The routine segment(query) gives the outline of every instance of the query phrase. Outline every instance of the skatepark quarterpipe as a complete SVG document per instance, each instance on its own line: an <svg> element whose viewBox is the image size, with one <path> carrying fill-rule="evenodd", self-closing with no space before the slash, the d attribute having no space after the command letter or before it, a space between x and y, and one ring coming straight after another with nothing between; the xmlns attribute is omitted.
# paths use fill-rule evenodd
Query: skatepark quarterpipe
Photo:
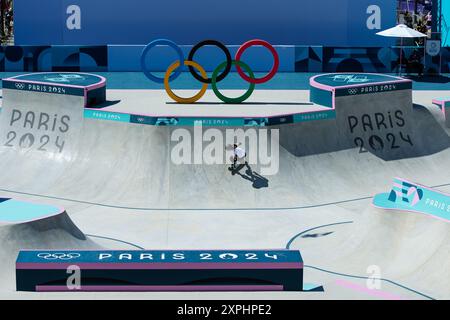
<svg viewBox="0 0 450 320"><path fill-rule="evenodd" d="M205 293L164 292L104 293L109 298L226 298L347 299L446 299L450 298L449 219L450 198L449 131L444 114L432 102L446 95L438 92L412 92L412 81L392 76L371 74L322 74L310 79L310 90L257 90L243 104L222 104L210 90L196 104L176 104L161 90L108 90L105 77L82 73L42 73L3 79L2 106L0 121L0 165L5 169L0 178L0 227L1 251L0 298L42 298L55 296L78 299L96 299L95 293L82 292L35 293L16 290L16 260L20 250L37 249L40 253L121 250L224 250L300 250L302 259L303 291L271 292ZM277 133L279 140L279 162L276 174L263 174L270 164L251 161L233 176L225 164L207 163L193 159L192 163L175 164L171 159L179 141L173 138L180 129L191 136L206 136L209 129L214 129L215 136L226 136L228 130L241 129L244 133L242 142L247 150L252 146L249 129L255 130L259 142L264 133L269 141ZM199 148L203 153L212 139L203 138ZM229 96L238 95L241 90L222 90ZM191 95L194 90L178 90L182 94ZM446 110L446 99L441 100L442 110Z"/></svg>

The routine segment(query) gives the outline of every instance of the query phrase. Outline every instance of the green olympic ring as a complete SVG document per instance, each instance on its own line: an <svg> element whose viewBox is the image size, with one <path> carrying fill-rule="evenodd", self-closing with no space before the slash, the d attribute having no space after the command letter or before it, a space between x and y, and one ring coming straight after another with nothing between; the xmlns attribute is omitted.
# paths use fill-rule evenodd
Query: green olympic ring
<svg viewBox="0 0 450 320"><path fill-rule="evenodd" d="M255 88L255 83L250 82L249 88L244 94L240 96L235 98L231 98L224 95L218 90L217 85L217 79L221 70L225 68L229 62L225 61L219 65L214 71L211 78L211 83L212 89L215 94L219 99L225 103L230 104L238 104L243 102L249 98L252 94ZM250 79L255 79L254 73L249 66L245 63L241 61L232 60L232 65L236 65L244 69L249 75Z"/></svg>

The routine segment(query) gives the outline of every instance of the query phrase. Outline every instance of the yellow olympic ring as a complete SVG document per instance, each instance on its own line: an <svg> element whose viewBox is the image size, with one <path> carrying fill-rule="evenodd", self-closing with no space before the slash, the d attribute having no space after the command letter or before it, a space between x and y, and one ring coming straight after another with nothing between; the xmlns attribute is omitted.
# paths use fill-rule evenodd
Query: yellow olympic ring
<svg viewBox="0 0 450 320"><path fill-rule="evenodd" d="M202 87L198 93L192 97L184 98L177 95L171 90L169 83L169 78L173 71L180 66L180 61L177 61L170 65L165 74L164 81L165 90L170 97L175 101L179 103L189 104L190 103L194 103L202 97L205 93L208 87L208 83L203 83ZM208 78L206 72L200 65L193 61L185 60L183 65L190 66L196 68L204 79Z"/></svg>

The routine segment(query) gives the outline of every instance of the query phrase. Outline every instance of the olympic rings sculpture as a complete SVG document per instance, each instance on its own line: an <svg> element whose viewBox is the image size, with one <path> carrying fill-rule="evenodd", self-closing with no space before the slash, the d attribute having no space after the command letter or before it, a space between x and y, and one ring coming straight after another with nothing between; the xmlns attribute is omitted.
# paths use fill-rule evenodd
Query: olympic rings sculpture
<svg viewBox="0 0 450 320"><path fill-rule="evenodd" d="M143 72L147 78L156 83L163 83L166 91L170 98L179 103L194 103L203 97L207 90L208 84L211 84L213 91L218 98L225 103L241 103L249 98L255 89L255 85L267 82L274 77L278 70L279 66L279 58L277 53L273 46L265 40L255 39L246 42L239 47L233 60L227 47L219 41L213 40L205 40L200 42L193 47L189 53L187 61L185 58L183 52L179 46L171 40L165 39L158 39L149 43L144 49L141 56L141 65ZM264 77L256 78L249 65L240 60L245 51L252 46L262 46L269 50L273 57L274 61L271 69ZM166 45L173 49L178 56L178 60L172 63L165 72L164 78L157 77L151 73L146 64L146 58L150 50L159 45ZM225 54L226 60L217 66L214 70L210 79L202 66L194 60L195 53L201 48L208 45L216 46ZM198 93L191 97L180 97L173 92L169 83L179 77L186 65L192 76L202 84L202 86ZM249 87L243 95L233 98L223 95L219 90L217 84L221 81L230 73L232 66L235 66L238 73L242 79L249 83Z"/></svg>

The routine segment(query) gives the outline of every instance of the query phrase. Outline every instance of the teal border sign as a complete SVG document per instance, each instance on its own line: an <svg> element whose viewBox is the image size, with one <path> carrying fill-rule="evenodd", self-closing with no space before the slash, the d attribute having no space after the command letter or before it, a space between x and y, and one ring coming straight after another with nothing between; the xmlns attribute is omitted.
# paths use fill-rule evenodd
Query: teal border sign
<svg viewBox="0 0 450 320"><path fill-rule="evenodd" d="M416 212L434 216L439 219L450 222L450 195L432 189L406 180L401 178L394 178L393 187L389 193L384 193L376 195L373 200L373 205L380 208L385 209L408 211Z"/></svg>
<svg viewBox="0 0 450 320"><path fill-rule="evenodd" d="M336 115L334 109L323 111L295 114L283 116L278 116L262 118L221 117L188 117L166 116L149 116L112 112L95 109L84 109L84 117L92 119L105 120L137 124L160 126L193 126L197 125L218 127L223 126L255 126L262 127L288 124L322 120L335 119Z"/></svg>

